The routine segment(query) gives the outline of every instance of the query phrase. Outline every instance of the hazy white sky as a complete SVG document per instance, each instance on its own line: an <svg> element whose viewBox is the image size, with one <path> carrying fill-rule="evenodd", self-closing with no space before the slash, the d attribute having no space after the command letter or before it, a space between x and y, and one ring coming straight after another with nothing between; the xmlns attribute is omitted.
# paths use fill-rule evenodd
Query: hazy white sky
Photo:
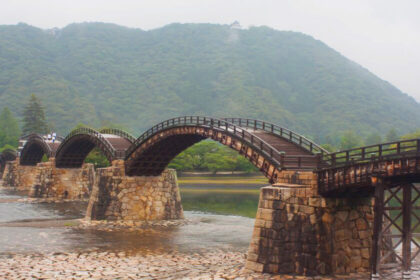
<svg viewBox="0 0 420 280"><path fill-rule="evenodd" d="M390 82L403 91L420 101L420 0L346 0L193 0L152 0L148 1L132 0L0 0L0 24L15 24L21 21L42 28L63 27L70 23L76 22L97 21L114 23L130 27L135 27L147 30L160 27L173 22L216 23L231 23L237 19L244 27L252 25L266 25L279 30L289 30L303 32L321 40L347 57L367 68L381 78Z"/></svg>

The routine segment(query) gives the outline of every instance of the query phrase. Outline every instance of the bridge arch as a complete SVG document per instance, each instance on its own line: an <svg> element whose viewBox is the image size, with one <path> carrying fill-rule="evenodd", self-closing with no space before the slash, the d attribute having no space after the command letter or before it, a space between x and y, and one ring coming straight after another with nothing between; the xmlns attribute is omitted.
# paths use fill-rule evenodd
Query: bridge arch
<svg viewBox="0 0 420 280"><path fill-rule="evenodd" d="M170 119L160 123L151 128L139 137L126 152L125 163L127 176L155 176L161 174L165 168L175 156L187 148L200 141L208 138L219 142L237 151L244 156L262 172L271 182L275 182L279 171L285 169L310 170L314 169L318 159L314 151L310 152L289 141L284 141L279 137L268 138L268 133L262 133L236 125L225 120L208 117L194 116L188 116ZM296 152L289 154L273 146L278 144Z"/></svg>
<svg viewBox="0 0 420 280"><path fill-rule="evenodd" d="M48 158L54 156L55 152L60 144L59 140L52 142L51 140L47 140L44 135L38 134L31 134L24 137L26 142L20 154L20 164L23 165L32 166L42 161L42 158L45 154Z"/></svg>
<svg viewBox="0 0 420 280"><path fill-rule="evenodd" d="M17 152L15 150L11 149L4 149L0 154L0 179L5 167L7 161L11 161L15 160L17 156Z"/></svg>
<svg viewBox="0 0 420 280"><path fill-rule="evenodd" d="M125 150L131 145L133 137L121 130L112 129L113 132L107 130L100 132L91 128L84 127L78 128L69 133L58 148L56 154L56 166L62 168L80 168L88 154L96 147L100 149L110 163L111 162L116 159L123 158L125 155Z"/></svg>

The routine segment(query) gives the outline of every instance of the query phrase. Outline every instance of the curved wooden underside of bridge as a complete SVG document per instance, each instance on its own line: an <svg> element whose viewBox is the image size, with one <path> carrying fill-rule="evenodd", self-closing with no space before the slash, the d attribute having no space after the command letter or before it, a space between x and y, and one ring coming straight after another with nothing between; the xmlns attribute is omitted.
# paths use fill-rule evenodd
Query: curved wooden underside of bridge
<svg viewBox="0 0 420 280"><path fill-rule="evenodd" d="M16 159L17 155L16 151L11 149L4 149L0 154L0 180L2 175L7 161L12 161Z"/></svg>
<svg viewBox="0 0 420 280"><path fill-rule="evenodd" d="M287 137L276 132L273 125L264 125L267 129L257 125L260 121L252 120L256 125L252 127L241 126L224 120L206 117L190 116L171 119L160 123L151 128L138 138L128 150L125 160L127 176L152 176L159 175L171 161L177 155L194 144L205 139L213 139L235 150L245 157L261 171L271 182L275 182L281 169L312 170L318 166L320 157L315 155L318 151L325 152L316 145L305 138L313 148L308 150L303 144L303 138L295 142L290 139L294 137L303 137L288 131Z"/></svg>
<svg viewBox="0 0 420 280"><path fill-rule="evenodd" d="M57 141L52 142L51 140L47 140L41 135L37 134L33 134L25 137L27 141L26 145L24 146L20 156L20 165L26 165L31 166L35 165L41 161L45 154L48 158L54 155L59 146L61 142Z"/></svg>
<svg viewBox="0 0 420 280"><path fill-rule="evenodd" d="M116 129L104 130L101 132L88 128L79 128L72 131L63 141L59 147L55 155L56 161L56 166L60 168L76 168L81 167L88 154L96 147L100 149L110 163L114 160L124 158L125 152L130 146L134 138L124 131Z"/></svg>

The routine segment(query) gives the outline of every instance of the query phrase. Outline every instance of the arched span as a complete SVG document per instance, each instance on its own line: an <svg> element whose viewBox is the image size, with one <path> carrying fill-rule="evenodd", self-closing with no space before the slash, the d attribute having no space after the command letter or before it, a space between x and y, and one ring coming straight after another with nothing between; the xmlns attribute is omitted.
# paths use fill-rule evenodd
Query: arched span
<svg viewBox="0 0 420 280"><path fill-rule="evenodd" d="M98 147L103 153L109 162L119 158L123 158L125 155L125 151L131 144L131 142L123 137L116 135L102 133L90 128L83 127L73 130L63 141L56 153L56 166L64 168L77 168L81 167L87 155L91 152L93 148Z"/></svg>
<svg viewBox="0 0 420 280"><path fill-rule="evenodd" d="M7 161L11 161L15 160L17 156L17 152L15 150L11 149L4 149L0 154L0 180L2 175Z"/></svg>
<svg viewBox="0 0 420 280"><path fill-rule="evenodd" d="M23 148L20 154L20 165L35 165L41 161L43 156L46 155L49 159L49 157L54 156L54 154L61 142L57 141L52 142L51 140L47 140L44 135L36 134L32 134L25 137L26 143Z"/></svg>
<svg viewBox="0 0 420 280"><path fill-rule="evenodd" d="M159 175L174 157L187 148L204 139L209 138L217 141L237 151L248 159L266 175L272 182L276 181L278 171L285 169L310 170L315 168L320 157L314 155L308 152L304 152L294 155L288 155L274 147L273 144L266 141L248 129L233 124L224 120L207 117L191 116L175 118L165 121L154 126L139 137L127 151L126 160L126 173L130 176L152 176ZM286 142L292 146L296 146L294 143Z"/></svg>
<svg viewBox="0 0 420 280"><path fill-rule="evenodd" d="M269 122L259 120L244 118L224 118L222 119L233 124L244 128L251 129L258 135L260 135L264 140L269 141L270 138L275 137L281 138L285 141L293 143L298 147L305 150L310 153L315 154L327 155L330 153L325 149L311 140L295 132L283 127L274 124ZM276 148L283 150L279 143Z"/></svg>

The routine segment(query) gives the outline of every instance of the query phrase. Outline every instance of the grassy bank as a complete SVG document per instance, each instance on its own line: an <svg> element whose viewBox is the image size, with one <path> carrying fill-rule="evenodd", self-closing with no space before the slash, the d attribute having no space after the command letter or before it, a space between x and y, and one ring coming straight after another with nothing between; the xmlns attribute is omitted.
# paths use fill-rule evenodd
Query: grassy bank
<svg viewBox="0 0 420 280"><path fill-rule="evenodd" d="M181 175L178 179L179 184L184 185L188 184L189 185L211 184L224 185L229 185L233 184L238 185L247 185L251 184L256 185L262 184L261 185L269 184L267 178L260 176L238 177L240 176L201 176L181 177Z"/></svg>

